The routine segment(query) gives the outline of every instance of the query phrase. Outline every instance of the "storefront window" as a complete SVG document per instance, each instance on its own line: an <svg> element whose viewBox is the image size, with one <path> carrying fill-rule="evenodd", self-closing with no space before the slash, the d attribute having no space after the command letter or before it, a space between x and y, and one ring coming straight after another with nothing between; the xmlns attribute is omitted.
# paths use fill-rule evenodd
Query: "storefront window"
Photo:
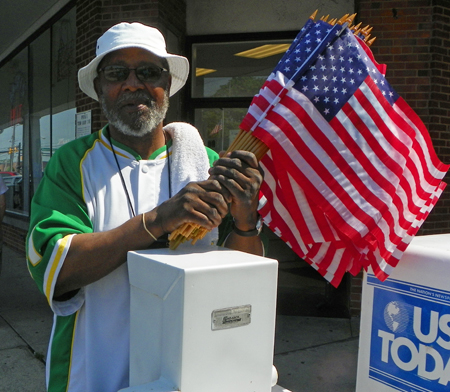
<svg viewBox="0 0 450 392"><path fill-rule="evenodd" d="M27 49L24 49L3 67L0 70L0 173L9 189L6 194L6 199L7 209L22 212L24 209L24 185L27 183L24 180L24 152L26 148L25 141L28 113L28 74Z"/></svg>
<svg viewBox="0 0 450 392"><path fill-rule="evenodd" d="M1 66L0 71L0 171L10 189L7 193L7 210L27 214L29 210L29 202L42 177L43 171L52 154L62 145L75 138L75 118L76 114L75 101L76 76L75 55L75 40L76 34L75 7L36 38L18 54Z"/></svg>

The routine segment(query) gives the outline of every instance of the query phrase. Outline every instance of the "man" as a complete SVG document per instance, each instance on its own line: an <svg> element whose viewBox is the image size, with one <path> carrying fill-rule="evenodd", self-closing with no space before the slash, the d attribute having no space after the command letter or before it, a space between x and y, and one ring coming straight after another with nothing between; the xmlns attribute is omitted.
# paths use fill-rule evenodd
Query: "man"
<svg viewBox="0 0 450 392"><path fill-rule="evenodd" d="M229 212L234 219L234 228L226 239L225 246L262 255L262 245L256 231L258 194L262 178L254 155L240 150L221 158L203 146L197 130L188 124L174 123L162 128L169 97L183 86L188 76L188 59L166 52L164 39L158 30L138 23L121 23L108 30L97 42L96 56L78 75L80 87L86 94L99 101L109 123L101 131L74 141L60 148L50 161L32 203L30 230L27 241L28 265L33 277L55 313L55 317L47 361L47 377L48 391L113 392L128 386L129 348L129 288L126 256L128 251L153 247L162 238L185 222L193 222L213 231L205 241L209 244L217 242L217 227Z"/></svg>

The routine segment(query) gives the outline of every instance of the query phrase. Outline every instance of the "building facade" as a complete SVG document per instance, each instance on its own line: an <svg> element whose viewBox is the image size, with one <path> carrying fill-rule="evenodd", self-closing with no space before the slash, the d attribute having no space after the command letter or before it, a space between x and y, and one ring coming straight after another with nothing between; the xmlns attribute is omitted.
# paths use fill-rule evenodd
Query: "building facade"
<svg viewBox="0 0 450 392"><path fill-rule="evenodd" d="M8 11L0 19L15 29L6 45L0 48L0 171L10 187L7 196L7 213L3 227L5 243L23 253L31 199L48 161L56 149L71 140L101 128L105 122L97 102L84 95L77 86L76 71L95 57L95 41L107 28L121 21L137 21L158 27L166 37L169 51L186 55L191 63L191 75L185 88L172 99L167 120L188 121L197 126L206 145L218 151L225 149L236 134L239 124L253 96L296 34L316 8L324 15L336 17L357 12L356 21L373 26L373 36L378 37L372 48L378 62L387 64L387 79L419 115L429 130L438 156L446 163L450 162L450 7L447 1L431 0L374 1L364 0L320 1L313 5L292 0L274 2L267 0L238 1L182 0L103 0L51 1L39 0L48 7L30 10L32 24L20 27L7 23ZM269 256L279 259L281 276L286 276L285 284L280 284L279 305L283 312L295 314L312 302L315 306L310 315L320 315L320 308L325 309L324 315L359 315L362 277L347 277L339 289L332 289L289 249L271 233L267 233L271 241ZM421 229L420 234L434 234L450 232L450 187L445 192ZM275 51L255 58L245 54L248 50L268 44ZM297 304L282 298L298 298Z"/></svg>

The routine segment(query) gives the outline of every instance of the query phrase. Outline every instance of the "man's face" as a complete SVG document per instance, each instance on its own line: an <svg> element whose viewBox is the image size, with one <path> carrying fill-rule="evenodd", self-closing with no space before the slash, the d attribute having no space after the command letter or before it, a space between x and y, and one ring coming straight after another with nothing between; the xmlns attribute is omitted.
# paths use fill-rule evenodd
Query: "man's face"
<svg viewBox="0 0 450 392"><path fill-rule="evenodd" d="M149 82L141 81L133 69L125 80L111 81L105 76L104 72L100 72L94 83L104 113L110 124L120 132L126 135L140 137L152 132L161 124L165 117L168 108L169 102L170 76L168 72L162 72L158 80ZM99 69L104 69L108 66L123 66L128 68L149 67L163 68L161 59L149 52L138 48L127 48L110 53L101 62Z"/></svg>

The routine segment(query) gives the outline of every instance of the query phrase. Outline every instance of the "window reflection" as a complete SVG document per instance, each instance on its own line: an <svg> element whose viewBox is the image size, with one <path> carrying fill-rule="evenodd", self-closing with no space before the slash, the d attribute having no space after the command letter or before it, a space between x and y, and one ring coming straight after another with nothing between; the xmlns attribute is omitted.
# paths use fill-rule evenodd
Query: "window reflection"
<svg viewBox="0 0 450 392"><path fill-rule="evenodd" d="M23 124L16 124L11 127L5 129L0 136L0 147L1 151L0 158L0 173L2 176L5 183L9 189L6 195L7 208L19 210L23 210L23 177L22 173L23 153L22 147L23 133Z"/></svg>
<svg viewBox="0 0 450 392"><path fill-rule="evenodd" d="M13 58L10 62L0 69L0 173L9 189L6 194L6 209L21 211L23 210L24 190L23 172L24 137L24 129L28 112L27 52L25 49Z"/></svg>
<svg viewBox="0 0 450 392"><path fill-rule="evenodd" d="M212 109L197 109L195 112L195 124L201 135L205 145L218 152L226 150L237 135L239 131L239 126L248 109L240 108L214 108Z"/></svg>
<svg viewBox="0 0 450 392"><path fill-rule="evenodd" d="M71 108L52 115L53 116L48 115L44 116L39 119L40 139L40 153L42 165L41 169L44 170L50 158L58 148L75 138L75 128L76 108ZM52 121L52 134L50 137L50 121Z"/></svg>

